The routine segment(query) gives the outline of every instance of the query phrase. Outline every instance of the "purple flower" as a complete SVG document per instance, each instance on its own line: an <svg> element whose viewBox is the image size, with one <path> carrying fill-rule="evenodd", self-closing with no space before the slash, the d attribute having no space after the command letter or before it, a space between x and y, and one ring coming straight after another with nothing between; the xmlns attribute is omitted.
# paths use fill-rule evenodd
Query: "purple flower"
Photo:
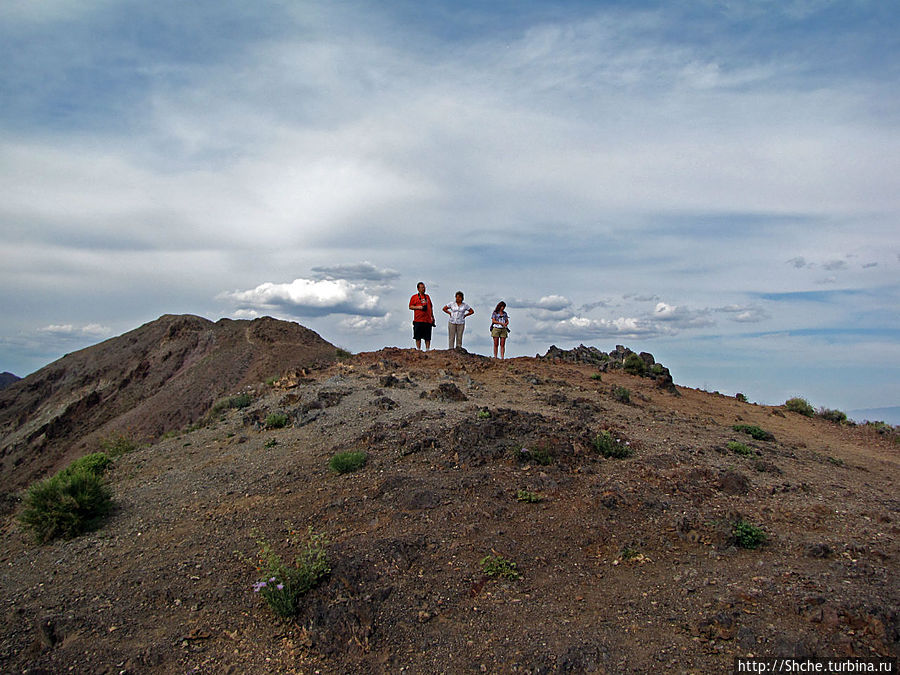
<svg viewBox="0 0 900 675"><path fill-rule="evenodd" d="M264 581L260 581L253 584L253 590L255 593L259 593L261 589L267 586L267 583Z"/></svg>
<svg viewBox="0 0 900 675"><path fill-rule="evenodd" d="M283 590L284 589L284 585L280 583L275 587L279 590Z"/></svg>
<svg viewBox="0 0 900 675"><path fill-rule="evenodd" d="M271 583L273 583L277 580L276 579L274 576L269 579L270 584Z"/></svg>

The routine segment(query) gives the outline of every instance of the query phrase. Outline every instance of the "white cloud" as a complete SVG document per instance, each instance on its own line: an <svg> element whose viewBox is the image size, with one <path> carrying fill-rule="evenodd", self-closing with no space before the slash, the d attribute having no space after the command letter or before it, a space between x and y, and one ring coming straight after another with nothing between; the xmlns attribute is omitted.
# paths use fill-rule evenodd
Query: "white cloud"
<svg viewBox="0 0 900 675"><path fill-rule="evenodd" d="M384 312L379 305L379 297L368 292L364 287L342 279L332 280L314 280L298 278L289 283L277 283L267 282L245 291L234 291L222 293L219 297L232 302L239 312L264 312L268 311L285 312L293 316L319 316L338 313L357 314L368 316L382 316Z"/></svg>
<svg viewBox="0 0 900 675"><path fill-rule="evenodd" d="M392 318L392 314L388 313L381 317L350 316L340 320L337 326L342 330L349 331L357 334L366 335L382 334L391 324Z"/></svg>
<svg viewBox="0 0 900 675"><path fill-rule="evenodd" d="M388 281L400 277L400 272L390 268L380 268L367 261L359 263L312 267L311 270L317 279L338 279L372 281Z"/></svg>
<svg viewBox="0 0 900 675"><path fill-rule="evenodd" d="M835 271L839 270L846 269L847 265L846 261L842 260L832 260L823 264L822 267L826 270L831 271Z"/></svg>
<svg viewBox="0 0 900 675"><path fill-rule="evenodd" d="M731 305L717 308L714 311L728 314L731 321L742 323L757 323L771 318L770 314L760 307L753 305L749 306L739 305Z"/></svg>
<svg viewBox="0 0 900 675"><path fill-rule="evenodd" d="M555 321L536 321L531 329L534 334L548 340L571 338L586 340L601 338L632 339L643 339L651 337L656 337L672 332L667 327L642 319L631 317L621 317L612 320L602 319L592 319L585 317L575 316L565 320Z"/></svg>
<svg viewBox="0 0 900 675"><path fill-rule="evenodd" d="M63 324L52 324L40 328L38 332L62 338L95 338L108 336L112 333L109 327L96 323L83 324L85 325Z"/></svg>
<svg viewBox="0 0 900 675"><path fill-rule="evenodd" d="M691 327L695 328L712 326L715 323L708 317L708 311L704 310L698 311L682 306L669 305L663 302L658 302L652 315L654 320L668 323L683 328Z"/></svg>

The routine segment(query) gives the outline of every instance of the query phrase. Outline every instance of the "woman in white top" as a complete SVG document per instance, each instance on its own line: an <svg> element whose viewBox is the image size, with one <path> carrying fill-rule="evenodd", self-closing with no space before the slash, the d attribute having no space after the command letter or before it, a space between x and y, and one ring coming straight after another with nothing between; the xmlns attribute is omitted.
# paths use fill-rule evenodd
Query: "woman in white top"
<svg viewBox="0 0 900 675"><path fill-rule="evenodd" d="M464 295L462 291L457 291L455 295L455 302L446 305L441 309L450 316L448 325L449 337L449 349L456 347L462 348L462 339L465 326L465 321L466 317L474 314L474 310L468 304L464 302Z"/></svg>

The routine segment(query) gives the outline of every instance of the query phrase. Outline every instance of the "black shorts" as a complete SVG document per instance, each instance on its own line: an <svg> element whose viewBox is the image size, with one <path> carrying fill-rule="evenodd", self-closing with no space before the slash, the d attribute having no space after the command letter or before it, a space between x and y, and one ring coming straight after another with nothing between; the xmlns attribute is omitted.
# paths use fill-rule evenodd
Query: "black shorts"
<svg viewBox="0 0 900 675"><path fill-rule="evenodd" d="M416 340L420 340L431 341L432 335L432 324L425 322L413 322L413 338Z"/></svg>

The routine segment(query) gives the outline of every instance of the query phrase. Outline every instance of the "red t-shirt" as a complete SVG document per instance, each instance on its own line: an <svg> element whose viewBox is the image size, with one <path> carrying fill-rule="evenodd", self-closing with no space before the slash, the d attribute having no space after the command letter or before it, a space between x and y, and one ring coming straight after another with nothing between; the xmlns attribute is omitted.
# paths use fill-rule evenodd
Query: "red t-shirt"
<svg viewBox="0 0 900 675"><path fill-rule="evenodd" d="M432 324L434 323L433 306L432 302L427 292L424 296L425 299L426 309L414 309L414 322L419 322ZM423 304L418 293L411 295L409 304L417 306Z"/></svg>

